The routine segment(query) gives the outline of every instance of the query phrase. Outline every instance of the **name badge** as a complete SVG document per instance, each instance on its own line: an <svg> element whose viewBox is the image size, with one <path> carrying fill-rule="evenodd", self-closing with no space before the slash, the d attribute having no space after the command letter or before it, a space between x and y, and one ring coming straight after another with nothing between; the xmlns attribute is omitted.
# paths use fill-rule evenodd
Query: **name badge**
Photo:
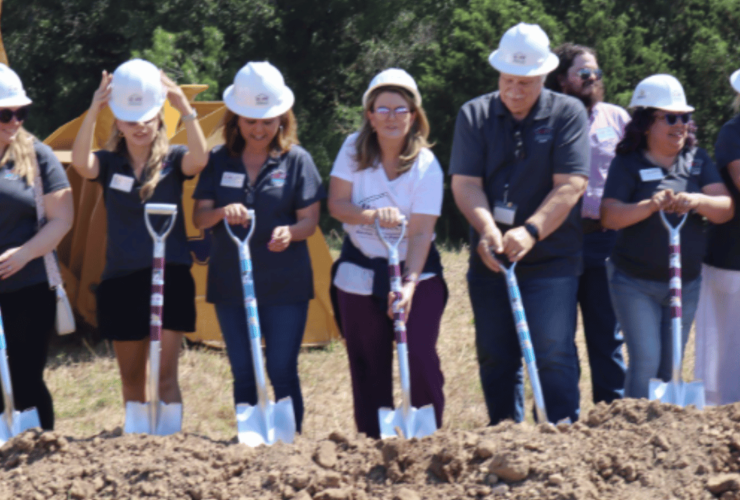
<svg viewBox="0 0 740 500"><path fill-rule="evenodd" d="M120 174L114 174L110 183L109 187L123 192L131 192L134 182L134 177L125 176Z"/></svg>
<svg viewBox="0 0 740 500"><path fill-rule="evenodd" d="M494 206L493 215L495 222L503 224L513 226L515 217L516 210L517 206L510 203L496 202Z"/></svg>
<svg viewBox="0 0 740 500"><path fill-rule="evenodd" d="M654 168L642 169L639 172L642 182L649 182L663 179L664 175L663 170L659 167Z"/></svg>
<svg viewBox="0 0 740 500"><path fill-rule="evenodd" d="M224 172L222 178L221 182L221 186L226 187L237 188L241 188L243 187L246 176L245 174L236 173L232 172Z"/></svg>
<svg viewBox="0 0 740 500"><path fill-rule="evenodd" d="M600 142L604 142L610 140L617 139L618 137L616 132L613 127L604 127L596 130L596 135L599 141Z"/></svg>

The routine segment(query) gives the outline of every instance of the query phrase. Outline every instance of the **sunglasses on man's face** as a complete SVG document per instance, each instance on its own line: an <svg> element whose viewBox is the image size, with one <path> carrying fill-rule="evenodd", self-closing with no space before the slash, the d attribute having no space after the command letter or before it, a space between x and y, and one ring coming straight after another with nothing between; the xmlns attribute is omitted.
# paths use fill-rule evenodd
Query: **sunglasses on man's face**
<svg viewBox="0 0 740 500"><path fill-rule="evenodd" d="M588 80L594 75L596 80L601 80L604 72L600 69L583 68L577 71L577 75L584 81Z"/></svg>
<svg viewBox="0 0 740 500"><path fill-rule="evenodd" d="M662 119L664 119L669 126L675 125L679 119L685 125L691 121L692 115L691 113L676 114L672 113L667 113L659 117Z"/></svg>
<svg viewBox="0 0 740 500"><path fill-rule="evenodd" d="M0 109L0 123L6 124L12 121L14 116L18 122L23 122L27 118L28 114L28 107L26 106L16 109L18 110L12 110L8 108Z"/></svg>

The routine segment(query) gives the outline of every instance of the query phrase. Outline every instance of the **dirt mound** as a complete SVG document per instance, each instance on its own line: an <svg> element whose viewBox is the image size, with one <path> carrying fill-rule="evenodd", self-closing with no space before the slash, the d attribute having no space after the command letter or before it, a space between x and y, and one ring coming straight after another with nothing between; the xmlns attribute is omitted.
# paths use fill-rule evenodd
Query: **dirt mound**
<svg viewBox="0 0 740 500"><path fill-rule="evenodd" d="M85 439L64 438L58 434L30 431L0 447L0 499L166 498L204 500L246 499L343 500L390 499L400 500L485 498L574 500L589 499L740 500L740 404L701 411L642 401L629 400L597 406L575 425L519 425L508 423L475 431L440 431L426 439L377 441L358 435L335 432L319 442L298 437L295 444L251 449L233 442L216 442L202 436L183 434L167 437L122 435L120 428Z"/></svg>

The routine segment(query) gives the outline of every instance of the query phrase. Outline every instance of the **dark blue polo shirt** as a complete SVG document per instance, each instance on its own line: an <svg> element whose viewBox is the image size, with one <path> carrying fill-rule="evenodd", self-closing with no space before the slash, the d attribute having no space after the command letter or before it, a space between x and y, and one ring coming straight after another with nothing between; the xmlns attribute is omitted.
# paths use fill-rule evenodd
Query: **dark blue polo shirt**
<svg viewBox="0 0 740 500"><path fill-rule="evenodd" d="M208 165L201 175L192 198L200 200L213 200L215 209L234 203L240 203L255 211L256 225L250 244L254 272L255 292L260 305L288 304L310 300L313 296L313 277L307 241L292 242L283 252L271 252L267 246L275 227L295 224L297 220L296 211L305 208L326 197L319 173L309 153L299 146L293 146L290 151L278 157L269 157L259 173L254 186L250 187L245 168L240 157L231 157L224 146L217 146L210 154ZM208 273L207 302L238 304L243 303L243 290L240 277L240 267L237 247L224 228L224 222L220 222L211 229L213 236ZM245 237L248 229L233 225L232 230L240 239Z"/></svg>
<svg viewBox="0 0 740 500"><path fill-rule="evenodd" d="M582 103L575 98L543 89L540 97L526 118L518 124L501 100L498 91L473 99L462 106L457 118L449 173L482 178L484 190L492 210L495 202L502 201L508 184L507 201L517 205L513 226L496 222L502 233L513 227L520 226L534 213L553 188L553 174L576 174L588 177L590 172L589 125L587 113ZM559 228L546 238L536 244L517 266L518 276L554 277L573 276L582 273L582 232L580 216L581 205L579 201ZM494 274L482 262L477 252L472 250L470 260L471 274L490 275ZM479 239L478 233L471 227L470 236L471 249L476 249ZM515 134L517 130L521 133L523 145L522 152L517 156Z"/></svg>
<svg viewBox="0 0 740 500"><path fill-rule="evenodd" d="M140 197L142 183L136 178L128 159L116 153L100 149L95 154L99 160L100 170L96 181L102 185L107 215L107 239L106 262L102 277L103 280L127 275L139 270L151 267L153 260L153 240L145 225L145 204ZM166 263L192 265L192 259L188 249L182 202L183 182L191 177L184 175L181 168L182 160L187 151L187 147L182 145L172 145L165 157L160 178L152 195L146 203L158 203L177 204L178 210L175 225L166 240L165 255ZM169 217L154 214L150 219L155 230L160 231Z"/></svg>
<svg viewBox="0 0 740 500"><path fill-rule="evenodd" d="M20 247L34 236L38 229L36 207L32 185L28 185L25 180L13 172L14 162L10 160L0 168L0 236L0 254L11 248ZM70 187L66 174L50 147L34 140L34 147L41 175L44 195L46 194ZM15 291L30 285L34 285L48 281L42 256L27 263L25 267L9 278L0 281L0 293Z"/></svg>
<svg viewBox="0 0 740 500"><path fill-rule="evenodd" d="M722 182L715 165L704 149L697 148L678 155L677 161L670 170L663 169L650 162L641 151L625 155L617 155L611 163L602 200L612 198L625 203L637 203L651 198L655 192L671 188L674 192L700 193L704 186ZM670 277L669 264L668 232L663 225L658 211L646 219L618 231L616 244L610 258L616 267L627 274L636 278L668 283ZM702 215L691 213L681 231L682 277L683 281L691 281L699 277L706 244L706 233ZM676 214L666 214L670 223L675 225L681 220ZM651 181L647 174L658 171L662 175Z"/></svg>
<svg viewBox="0 0 740 500"><path fill-rule="evenodd" d="M727 168L730 163L740 159L740 114L723 125L719 133L715 147L715 158L723 181L731 195L735 204L735 215L731 220L723 224L711 226L709 230L708 249L705 262L715 267L731 270L740 270L740 193Z"/></svg>

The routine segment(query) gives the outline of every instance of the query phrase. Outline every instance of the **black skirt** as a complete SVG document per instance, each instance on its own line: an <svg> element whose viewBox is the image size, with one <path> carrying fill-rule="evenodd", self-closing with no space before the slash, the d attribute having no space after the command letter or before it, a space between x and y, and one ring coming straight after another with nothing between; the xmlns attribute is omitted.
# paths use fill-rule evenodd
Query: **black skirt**
<svg viewBox="0 0 740 500"><path fill-rule="evenodd" d="M147 339L149 335L152 268L140 270L126 276L107 279L100 283L96 291L98 326L103 337L115 341L135 341ZM194 332L196 324L195 293L195 284L190 271L190 266L174 264L167 264L165 270L163 321L162 328L182 332Z"/></svg>

